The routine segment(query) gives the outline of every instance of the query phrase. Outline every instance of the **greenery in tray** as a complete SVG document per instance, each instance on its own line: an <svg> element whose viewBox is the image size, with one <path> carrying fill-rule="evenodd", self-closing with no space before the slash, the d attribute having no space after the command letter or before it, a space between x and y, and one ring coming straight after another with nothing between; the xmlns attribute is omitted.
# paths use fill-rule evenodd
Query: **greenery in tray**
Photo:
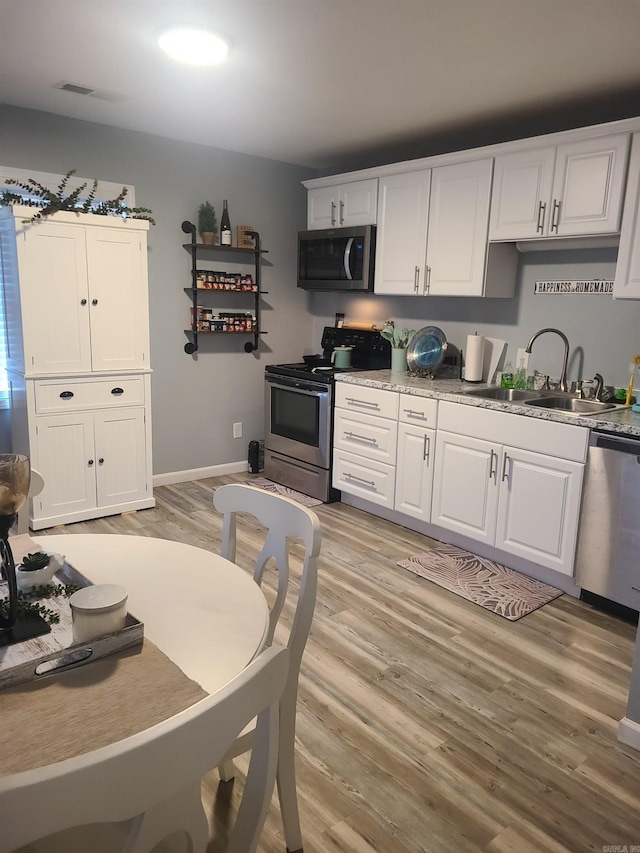
<svg viewBox="0 0 640 853"><path fill-rule="evenodd" d="M99 181L94 179L89 195L80 204L79 199L87 186L86 181L65 196L68 180L77 172L74 168L66 174L54 193L32 178L23 181L11 178L5 179L5 184L17 187L30 194L28 199L19 193L8 191L0 192L0 205L17 204L40 209L31 217L22 221L28 223L58 212L67 211L78 213L90 213L100 215L113 215L128 218L146 220L155 226L155 221L151 215L152 211L144 207L128 207L124 202L128 191L125 186L115 199L99 202L94 201Z"/></svg>
<svg viewBox="0 0 640 853"><path fill-rule="evenodd" d="M49 565L51 555L42 551L30 553L24 558L20 567L22 571L36 571Z"/></svg>
<svg viewBox="0 0 640 853"><path fill-rule="evenodd" d="M198 231L201 235L204 233L211 233L216 234L218 229L215 208L207 201L200 205L198 212Z"/></svg>
<svg viewBox="0 0 640 853"><path fill-rule="evenodd" d="M59 623L60 615L39 602L59 597L68 598L81 587L74 584L48 584L35 587L28 591L19 591L17 600L19 617L31 614L38 615L51 625ZM7 618L9 615L8 600L4 599L0 601L0 616Z"/></svg>

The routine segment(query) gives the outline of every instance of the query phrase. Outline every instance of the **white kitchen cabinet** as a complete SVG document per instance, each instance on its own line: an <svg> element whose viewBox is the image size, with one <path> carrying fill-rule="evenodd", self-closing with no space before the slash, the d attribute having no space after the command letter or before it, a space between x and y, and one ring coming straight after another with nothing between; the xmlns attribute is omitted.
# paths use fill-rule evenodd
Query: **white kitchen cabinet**
<svg viewBox="0 0 640 853"><path fill-rule="evenodd" d="M10 388L12 450L29 455L32 465L42 472L46 486L31 504L30 522L33 529L154 506L151 467L151 415L146 240L147 222L89 214L59 213L29 224L21 221L33 215L33 209L18 206L0 209L1 282L5 307Z"/></svg>
<svg viewBox="0 0 640 853"><path fill-rule="evenodd" d="M522 240L558 236L562 237L614 233L619 231L630 134L623 133L575 141L497 156L495 162L489 234L490 240Z"/></svg>
<svg viewBox="0 0 640 853"><path fill-rule="evenodd" d="M429 269L427 276L426 291L429 295L464 296L482 296L484 292L487 240L493 159L487 159L439 167L432 170L432 175L427 246L427 261Z"/></svg>
<svg viewBox="0 0 640 853"><path fill-rule="evenodd" d="M431 177L431 170L423 170L380 178L374 292L378 294L401 295L424 295L427 282L427 234Z"/></svg>
<svg viewBox="0 0 640 853"><path fill-rule="evenodd" d="M104 514L113 514L147 498L149 493L147 478L145 414L144 409L131 407L100 411L41 416L35 419L36 445L32 463L43 476L45 488L33 501L32 529L39 529L74 520L78 521Z"/></svg>
<svg viewBox="0 0 640 853"><path fill-rule="evenodd" d="M307 226L309 230L376 224L377 210L378 180L374 178L309 190L307 198Z"/></svg>
<svg viewBox="0 0 640 853"><path fill-rule="evenodd" d="M640 132L633 135L632 146L622 222L613 293L615 299L640 299Z"/></svg>
<svg viewBox="0 0 640 853"><path fill-rule="evenodd" d="M398 433L395 494L395 510L426 522L430 521L435 447L436 443L436 431L409 423L399 423Z"/></svg>
<svg viewBox="0 0 640 853"><path fill-rule="evenodd" d="M31 224L22 224L17 218L4 221L5 227L15 227L16 259L19 277L15 284L19 291L11 293L12 282L7 280L10 300L7 315L10 343L9 369L24 371L26 376L97 371L129 370L148 367L148 312L147 299L146 222L126 228L94 223L106 217L62 214Z"/></svg>
<svg viewBox="0 0 640 853"><path fill-rule="evenodd" d="M563 424L540 422L514 415L480 409L462 412L459 404L441 403L436 450L432 523L569 576L573 574L576 541L588 430Z"/></svg>

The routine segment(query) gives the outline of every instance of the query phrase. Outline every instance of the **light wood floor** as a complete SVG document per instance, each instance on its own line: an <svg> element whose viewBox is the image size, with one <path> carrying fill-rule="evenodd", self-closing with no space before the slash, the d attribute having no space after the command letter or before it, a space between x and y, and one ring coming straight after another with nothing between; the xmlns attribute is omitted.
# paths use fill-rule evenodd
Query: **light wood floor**
<svg viewBox="0 0 640 853"><path fill-rule="evenodd" d="M617 724L625 712L635 628L565 595L513 624L395 566L398 560L427 549L432 540L344 505L334 504L317 507L323 530L318 597L313 627L302 665L298 718L298 782L305 853L430 851L434 853L546 853L601 851L608 845L640 845L640 754L616 741ZM219 550L221 523L210 502L214 486L249 478L244 474L157 488L155 509L49 530L58 533L107 532L157 536ZM223 830L242 790L241 771L232 787L212 781L213 822ZM284 848L275 796L259 853L283 853ZM239 534L244 546L238 557L248 566L256 548L256 529L244 523Z"/></svg>

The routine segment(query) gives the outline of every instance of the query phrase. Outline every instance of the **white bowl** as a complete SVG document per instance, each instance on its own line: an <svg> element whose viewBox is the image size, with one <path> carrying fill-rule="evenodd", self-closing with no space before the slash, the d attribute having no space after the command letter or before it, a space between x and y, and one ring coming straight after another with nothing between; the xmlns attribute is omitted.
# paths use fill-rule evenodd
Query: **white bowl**
<svg viewBox="0 0 640 853"><path fill-rule="evenodd" d="M16 578L19 589L26 590L30 589L36 586L47 584L51 582L54 574L63 567L64 560L64 556L60 554L52 552L44 552L49 555L50 560L48 565L40 569L29 571L25 571L21 569L21 564L16 567Z"/></svg>

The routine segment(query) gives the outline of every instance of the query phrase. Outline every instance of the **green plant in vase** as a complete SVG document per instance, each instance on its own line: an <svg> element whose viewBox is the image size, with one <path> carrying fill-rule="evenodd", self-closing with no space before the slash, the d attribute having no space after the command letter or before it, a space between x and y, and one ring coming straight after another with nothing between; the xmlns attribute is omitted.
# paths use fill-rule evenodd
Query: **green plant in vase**
<svg viewBox="0 0 640 853"><path fill-rule="evenodd" d="M215 208L207 201L200 205L198 212L198 231L202 239L203 244L208 245L214 245L215 237L218 229Z"/></svg>
<svg viewBox="0 0 640 853"><path fill-rule="evenodd" d="M27 572L39 570L48 566L51 559L51 555L40 550L39 552L31 553L24 557L20 569Z"/></svg>

